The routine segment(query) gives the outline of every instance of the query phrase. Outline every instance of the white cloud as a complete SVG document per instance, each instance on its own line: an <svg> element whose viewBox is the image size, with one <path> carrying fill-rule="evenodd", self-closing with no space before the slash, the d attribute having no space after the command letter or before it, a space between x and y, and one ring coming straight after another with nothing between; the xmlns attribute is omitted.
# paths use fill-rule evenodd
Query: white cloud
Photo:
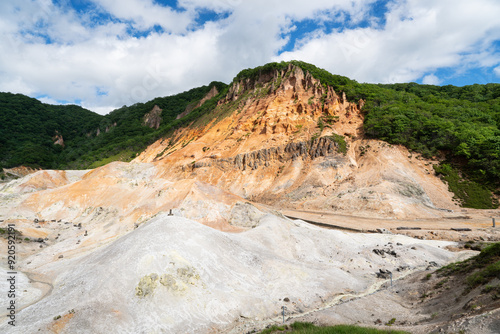
<svg viewBox="0 0 500 334"><path fill-rule="evenodd" d="M136 28L146 30L156 25L163 27L166 31L174 33L184 33L191 22L192 18L188 12L183 12L179 13L168 7L161 6L150 1L138 0L122 0L118 1L114 0L94 0L101 8L120 19L131 20Z"/></svg>
<svg viewBox="0 0 500 334"><path fill-rule="evenodd" d="M500 77L500 66L499 66L494 69L494 73L499 77Z"/></svg>
<svg viewBox="0 0 500 334"><path fill-rule="evenodd" d="M492 41L500 39L500 22L495 18L500 16L500 3L495 1L481 0L475 2L451 0L435 1L408 0L404 2L394 2L386 16L386 26L382 29L371 28L346 30L341 33L334 33L309 40L296 50L283 54L275 59L292 59L299 58L316 64L333 72L345 75L366 82L402 82L416 80L424 74L441 67L467 66L474 59L474 66L491 66L492 62L498 62L499 58L489 47Z"/></svg>
<svg viewBox="0 0 500 334"><path fill-rule="evenodd" d="M219 13L227 11L233 11L236 7L240 6L243 0L178 0L177 2L178 6L194 12L196 10L200 8L204 8L213 10Z"/></svg>
<svg viewBox="0 0 500 334"><path fill-rule="evenodd" d="M43 103L50 104L59 104L59 102L58 101L51 98L49 97L44 96L36 98Z"/></svg>
<svg viewBox="0 0 500 334"><path fill-rule="evenodd" d="M425 77L427 82L437 79L432 75L438 67L452 67L463 70L484 66L497 67L495 73L500 76L500 58L491 43L500 39L500 3L493 0L466 1L462 0L411 0L390 2L385 25L381 25L380 19L369 17L369 6L376 0L296 0L286 1L260 0L178 0L178 6L186 10L178 11L157 4L151 0L94 0L97 10L109 12L114 20L95 24L93 13L78 14L70 7L57 7L49 0L9 0L0 2L0 91L12 91L34 96L47 95L51 100L82 101L82 105L103 114L114 108L176 93L217 80L229 82L240 69L261 65L274 60L300 59L359 81L376 82L403 82ZM293 51L277 55L290 39L289 35L300 20L313 19L320 23L343 16L350 19L344 31L327 33L322 29L303 34ZM199 25L196 20L200 8L224 14L224 19ZM129 35L130 29L147 30L158 24L166 31L139 38ZM363 21L372 22L373 26L356 29L355 24Z"/></svg>
<svg viewBox="0 0 500 334"><path fill-rule="evenodd" d="M440 84L440 80L437 76L433 74L430 74L423 77L422 82L423 84L430 85L438 85Z"/></svg>

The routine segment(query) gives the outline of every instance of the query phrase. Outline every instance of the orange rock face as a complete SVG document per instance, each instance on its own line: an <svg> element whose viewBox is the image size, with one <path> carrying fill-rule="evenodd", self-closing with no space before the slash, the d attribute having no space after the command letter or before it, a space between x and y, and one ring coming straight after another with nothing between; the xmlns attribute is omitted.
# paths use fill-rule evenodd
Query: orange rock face
<svg viewBox="0 0 500 334"><path fill-rule="evenodd" d="M444 184L431 174L429 169L419 160L409 163L407 150L401 147L394 147L379 141L365 139L363 135L363 100L354 103L348 102L344 93L338 94L330 87L325 87L308 73L304 73L300 68L291 65L286 71L263 75L253 81L248 79L233 83L225 99L219 102L218 107L186 128L177 130L171 137L157 141L136 158L135 162L152 162L164 170L164 176L175 180L196 179L229 191L244 198L276 206L310 210L339 211L360 215L378 215L404 218L439 215L436 205L440 208L456 209Z"/></svg>
<svg viewBox="0 0 500 334"><path fill-rule="evenodd" d="M234 83L215 109L208 112L191 124L152 144L131 163L113 163L87 172L40 171L10 183L0 190L3 200L0 206L0 217L27 222L23 229L29 236L42 235L55 239L54 229L83 224L70 234L76 245L90 246L99 244L133 229L159 212L173 210L176 215L192 219L224 231L239 231L253 225L251 221L241 221L241 210L250 210L240 204L249 201L270 205L277 208L319 212L333 212L358 216L388 218L439 218L447 215L447 210L457 209L447 188L433 173L432 163L411 154L403 147L392 146L381 141L365 139L363 133L363 101L349 103L344 95L323 84L292 64L287 70L259 76L255 81L245 80ZM31 223L35 219L50 221L47 226L36 226ZM85 228L101 231L84 237Z"/></svg>
<svg viewBox="0 0 500 334"><path fill-rule="evenodd" d="M54 145L60 145L64 147L65 146L63 137L61 136L63 135L58 134L57 133L55 137L53 137L54 143Z"/></svg>

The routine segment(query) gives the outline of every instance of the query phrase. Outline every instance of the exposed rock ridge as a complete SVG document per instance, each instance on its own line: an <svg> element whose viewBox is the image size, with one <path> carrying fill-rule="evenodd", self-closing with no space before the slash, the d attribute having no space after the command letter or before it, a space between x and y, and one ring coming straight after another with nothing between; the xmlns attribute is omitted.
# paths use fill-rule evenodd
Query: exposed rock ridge
<svg viewBox="0 0 500 334"><path fill-rule="evenodd" d="M157 105L155 105L152 110L148 113L145 114L143 120L143 125L148 126L148 127L158 129L161 123L162 119L161 115L162 113L162 109Z"/></svg>
<svg viewBox="0 0 500 334"><path fill-rule="evenodd" d="M216 87L217 86L213 86L209 92L197 103L193 103L188 105L185 110L185 111L178 115L177 115L176 119L179 119L187 115L192 111L197 108L203 105L205 102L214 97L219 93Z"/></svg>
<svg viewBox="0 0 500 334"><path fill-rule="evenodd" d="M226 96L220 99L217 106L189 126L177 129L169 138L163 138L149 147L134 161L155 162L162 160L168 164L182 161L178 167L200 161L200 156L205 156L205 151L201 152L202 148L209 147L225 158L233 156L238 153L255 151L259 146L266 147L283 145L287 142L308 141L314 137L327 135L333 133L349 136L348 141L362 134L363 126L362 100L356 103L348 102L345 93L336 93L333 88L322 83L308 72L290 63L287 68L262 74L252 79L248 78L233 82L229 87ZM271 145L263 143L269 140L276 141ZM225 154L227 147L231 147L231 153ZM198 146L197 142L204 142Z"/></svg>
<svg viewBox="0 0 500 334"><path fill-rule="evenodd" d="M300 158L313 160L319 157L323 157L337 154L339 145L328 137L322 137L308 143L303 141L297 142L291 142L286 145L282 146L267 148L246 153L239 154L233 157L227 158L218 158L215 156L209 157L214 160L208 162L202 161L192 163L189 167L193 169L205 167L218 166L224 168L235 168L241 170L251 169L253 170L257 169L261 166L269 166L270 162L275 161L284 162Z"/></svg>
<svg viewBox="0 0 500 334"><path fill-rule="evenodd" d="M244 79L233 83L230 87L226 98L218 102L221 104L236 100L242 95L249 90L256 90L264 88L268 89L267 93L277 95L281 95L290 89L295 93L311 90L312 94L322 98L322 102L321 110L331 115L335 114L332 108L336 109L340 106L342 110L352 110L356 108L361 109L364 105L364 101L360 99L357 104L349 103L344 92L339 96L332 87L321 83L318 79L314 78L309 72L305 72L298 66L290 64L286 70L272 72L261 74L256 80L248 79Z"/></svg>

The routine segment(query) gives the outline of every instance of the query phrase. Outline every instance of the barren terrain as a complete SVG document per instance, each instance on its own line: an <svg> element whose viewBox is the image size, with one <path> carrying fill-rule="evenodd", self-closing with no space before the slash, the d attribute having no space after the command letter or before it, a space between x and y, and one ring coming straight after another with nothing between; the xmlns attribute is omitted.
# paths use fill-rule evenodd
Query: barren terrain
<svg viewBox="0 0 500 334"><path fill-rule="evenodd" d="M490 212L463 211L458 218L403 220L359 217L343 214L282 210L249 201L198 181L171 181L156 176L158 167L152 164L115 163L96 170L83 172L40 171L2 185L2 227L12 223L23 234L17 245L18 263L18 324L15 333L48 332L186 332L245 332L279 322L281 306L286 306L288 321L303 320L321 323L359 323L373 326L378 318L386 322L395 316L398 320L396 325L415 333L425 332L439 324L426 322L434 313L425 306L406 298L401 287L409 283L416 292L422 284L415 276L469 255L475 252L456 252L461 244L429 239L478 240L498 240L497 231L487 227ZM350 232L316 226L284 215L360 231ZM377 278L380 270L392 272L395 286L389 289L390 278ZM419 227L423 230L399 231L399 226ZM455 232L451 227L468 227L471 231ZM412 238L402 234L421 233ZM2 247L6 248L6 240L1 238Z"/></svg>
<svg viewBox="0 0 500 334"><path fill-rule="evenodd" d="M443 290L433 298L419 298L438 283L432 273L445 264L469 257L478 252L464 249L472 243L500 241L500 233L492 226L491 217L499 217L499 211L462 209L442 181L432 171L438 160L426 160L402 147L363 137L363 100L353 104L300 69L291 66L285 71L234 83L225 99L211 112L150 146L131 163L115 162L93 170L79 171L19 170L18 179L0 183L0 228L12 224L21 234L17 236L17 326L13 329L2 316L0 331L18 333L245 333L281 322L281 307L286 305L288 321L303 320L323 324L344 323L383 326L395 317L394 326L417 334L440 330L449 332L498 333L499 316L495 304L486 300L479 309ZM1 265L2 277L7 276L6 253L2 252ZM7 240L1 237L0 247L7 250ZM6 292L7 282L2 278L0 288Z"/></svg>

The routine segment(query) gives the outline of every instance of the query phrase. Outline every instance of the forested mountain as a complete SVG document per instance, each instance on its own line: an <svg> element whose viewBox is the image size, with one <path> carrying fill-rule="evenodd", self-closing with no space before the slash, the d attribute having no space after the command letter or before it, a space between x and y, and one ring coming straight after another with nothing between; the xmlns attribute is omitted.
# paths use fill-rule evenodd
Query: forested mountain
<svg viewBox="0 0 500 334"><path fill-rule="evenodd" d="M59 106L44 104L37 100L20 94L0 93L0 167L12 167L20 165L48 168L55 168L59 167L61 155L65 148L61 145L54 145L58 135L64 137L65 145L70 150L72 142L81 138L85 138L85 134L97 128L104 117L75 105Z"/></svg>
<svg viewBox="0 0 500 334"><path fill-rule="evenodd" d="M497 192L500 186L500 84L474 85L461 87L421 85L414 83L384 85L380 84L363 84L342 76L332 74L313 65L297 61L272 63L252 69L242 70L232 82L255 79L262 74L283 70L292 63L319 80L323 86L330 86L339 94L345 93L348 100L352 102L363 100L364 128L366 137L384 140L392 144L401 144L428 157L439 156L443 162L436 172L442 174L450 184L451 189L456 184L455 194L465 187L471 192L477 184ZM189 125L195 120L214 109L218 102L226 96L229 86L218 81L180 94L120 108L103 117L77 106L51 106L19 94L0 93L0 167L10 167L22 165L45 168L84 168L95 167L114 160L130 160L155 140L167 136L175 128ZM152 127L145 124L145 115L153 111L157 105L161 122ZM199 102L215 86L216 93L199 107ZM177 121L176 116L187 110L192 111ZM64 146L55 143L59 135L64 139ZM263 94L273 94L273 87ZM481 207L477 202L468 206Z"/></svg>
<svg viewBox="0 0 500 334"><path fill-rule="evenodd" d="M207 86L199 87L173 96L156 98L148 102L123 107L103 116L75 105L49 105L20 94L0 93L0 167L7 168L22 165L38 168L59 169L74 168L78 169L86 168L114 160L129 160L136 154L167 132L174 126L181 124L181 120L175 120L176 116L185 111L188 105L197 103L214 87L222 91L226 86L222 83L214 82ZM144 116L156 106L161 109L159 128L144 124Z"/></svg>

